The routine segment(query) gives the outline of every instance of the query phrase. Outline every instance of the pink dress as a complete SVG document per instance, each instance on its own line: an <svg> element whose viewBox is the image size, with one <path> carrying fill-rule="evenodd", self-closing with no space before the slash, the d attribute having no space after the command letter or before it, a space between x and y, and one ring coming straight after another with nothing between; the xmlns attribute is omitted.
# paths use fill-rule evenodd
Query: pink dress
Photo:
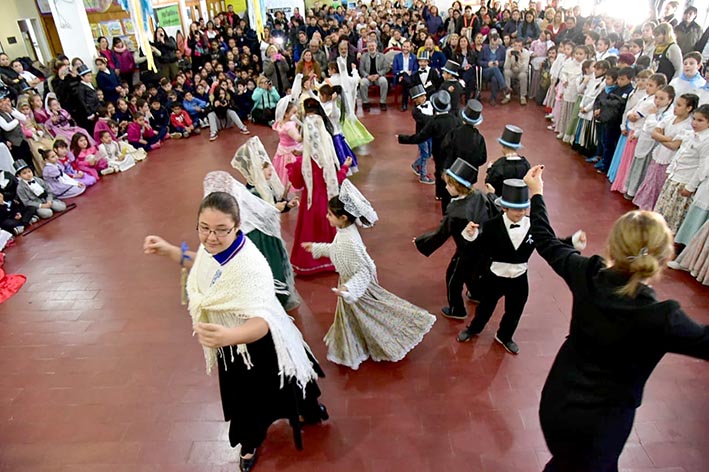
<svg viewBox="0 0 709 472"><path fill-rule="evenodd" d="M65 110L61 109L57 115L50 115L49 119L44 123L49 132L56 137L60 137L66 140L67 143L70 143L73 135L79 132L84 134L88 139L91 146L95 145L95 142L91 134L86 130L78 126L73 126L71 122L71 115Z"/></svg>
<svg viewBox="0 0 709 472"><path fill-rule="evenodd" d="M313 161L312 170L312 179L313 183L312 196L312 203L309 209L306 202L302 202L299 209L291 255L291 263L296 275L308 275L336 271L329 258L322 258L314 259L312 255L301 247L302 242L332 243L337 230L327 221L328 199L327 192L322 169ZM297 189L305 189L305 182L302 175L302 156L297 156L293 162L287 165L287 169L291 183ZM348 166L341 166L337 174L338 184L343 182L348 170Z"/></svg>
<svg viewBox="0 0 709 472"><path fill-rule="evenodd" d="M624 149L615 179L611 187L611 191L617 191L622 193L626 193L626 183L638 141L638 138L626 140L626 145Z"/></svg>
<svg viewBox="0 0 709 472"><path fill-rule="evenodd" d="M108 163L105 158L97 159L93 165L89 163L88 159L91 155L95 156L98 152L95 146L90 146L90 147L82 150L76 158L77 168L86 174L90 174L98 180L100 171L108 167Z"/></svg>
<svg viewBox="0 0 709 472"><path fill-rule="evenodd" d="M302 150L302 144L291 137L289 132L295 130L297 126L293 120L284 123L280 122L274 123L272 128L279 133L279 143L275 154L272 160L273 167L276 173L282 182L284 186L287 186L289 179L289 174L286 166L296 161L296 157L292 152Z"/></svg>

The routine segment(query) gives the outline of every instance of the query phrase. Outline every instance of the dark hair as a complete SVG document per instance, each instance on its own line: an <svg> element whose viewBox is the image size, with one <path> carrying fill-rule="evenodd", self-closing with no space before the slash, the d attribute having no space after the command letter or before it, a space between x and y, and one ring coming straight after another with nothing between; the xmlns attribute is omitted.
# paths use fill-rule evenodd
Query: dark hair
<svg viewBox="0 0 709 472"><path fill-rule="evenodd" d="M96 111L97 115L100 117L104 117L108 116L108 108L105 106L99 106Z"/></svg>
<svg viewBox="0 0 709 472"><path fill-rule="evenodd" d="M41 156L42 156L43 160L47 160L49 156L53 151L54 153L53 149L39 149L38 151Z"/></svg>
<svg viewBox="0 0 709 472"><path fill-rule="evenodd" d="M664 92L668 94L670 103L667 106L663 112L670 108L672 104L674 101L676 94L674 87L670 85L666 85L657 90Z"/></svg>
<svg viewBox="0 0 709 472"><path fill-rule="evenodd" d="M328 209L331 213L337 217L346 216L348 223L354 223L357 218L346 210L343 202L336 196L331 198L328 202ZM371 226L370 222L364 217L358 217L363 226Z"/></svg>
<svg viewBox="0 0 709 472"><path fill-rule="evenodd" d="M694 111L694 115L698 113L702 115L707 119L709 120L709 104L704 104L700 106Z"/></svg>
<svg viewBox="0 0 709 472"><path fill-rule="evenodd" d="M62 138L58 138L57 140L56 138L53 144L53 149L63 148L67 148L70 146L69 145L66 140Z"/></svg>
<svg viewBox="0 0 709 472"><path fill-rule="evenodd" d="M141 99L136 100L136 104L135 105L136 109L140 109L147 103L149 103L146 100L141 98Z"/></svg>
<svg viewBox="0 0 709 472"><path fill-rule="evenodd" d="M702 54L697 51L690 51L683 55L683 62L688 59L693 58L701 67L702 63Z"/></svg>
<svg viewBox="0 0 709 472"><path fill-rule="evenodd" d="M327 115L318 100L313 98L309 98L304 101L303 105L305 114L311 113L319 115L322 119L325 127L331 136L334 134L334 129Z"/></svg>
<svg viewBox="0 0 709 472"><path fill-rule="evenodd" d="M647 56L643 55L641 55L636 59L635 66L636 70L640 71L648 69L651 63L651 58Z"/></svg>
<svg viewBox="0 0 709 472"><path fill-rule="evenodd" d="M624 76L631 80L634 78L636 74L635 70L631 67L625 67L621 69L620 69L618 73L619 76Z"/></svg>
<svg viewBox="0 0 709 472"><path fill-rule="evenodd" d="M103 136L107 134L110 135L111 135L110 131L106 130L102 130L104 131L100 131L99 135L99 139L103 138Z"/></svg>
<svg viewBox="0 0 709 472"><path fill-rule="evenodd" d="M320 87L319 92L320 96L323 97L332 97L334 91L333 87L327 84L325 84Z"/></svg>
<svg viewBox="0 0 709 472"><path fill-rule="evenodd" d="M686 93L681 95L678 97L685 100L688 107L691 108L691 112L695 111L697 107L699 104L699 98L696 94L690 93Z"/></svg>
<svg viewBox="0 0 709 472"><path fill-rule="evenodd" d="M656 73L652 75L651 75L649 79L648 80L653 82L659 86L660 87L667 85L667 78L664 74L660 73Z"/></svg>
<svg viewBox="0 0 709 472"><path fill-rule="evenodd" d="M606 71L610 69L610 64L605 60L601 60L596 62L595 61L594 68L599 69L605 70Z"/></svg>
<svg viewBox="0 0 709 472"><path fill-rule="evenodd" d="M87 135L81 132L78 132L73 135L71 139L70 148L72 152L77 157L81 150L78 145L79 141L82 137L86 139L88 145L90 146L90 142Z"/></svg>
<svg viewBox="0 0 709 472"><path fill-rule="evenodd" d="M225 192L217 191L209 194L204 198L200 204L198 212L198 218L205 209L212 209L228 215L232 218L236 226L240 226L240 211L238 203L234 197L230 194Z"/></svg>
<svg viewBox="0 0 709 472"><path fill-rule="evenodd" d="M594 43L600 39L600 34L594 31L590 31L585 34L588 36L594 41Z"/></svg>
<svg viewBox="0 0 709 472"><path fill-rule="evenodd" d="M614 82L617 80L619 74L618 73L618 69L616 68L611 68L606 72L606 76L612 78Z"/></svg>

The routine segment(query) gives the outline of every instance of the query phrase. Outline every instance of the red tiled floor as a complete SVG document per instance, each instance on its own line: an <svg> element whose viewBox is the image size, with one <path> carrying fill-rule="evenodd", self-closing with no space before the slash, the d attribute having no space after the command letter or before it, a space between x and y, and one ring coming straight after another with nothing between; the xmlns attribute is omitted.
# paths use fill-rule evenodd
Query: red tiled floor
<svg viewBox="0 0 709 472"><path fill-rule="evenodd" d="M236 456L226 440L227 425L222 422L216 379L204 375L202 351L192 337L187 311L179 305L178 271L172 263L142 255L142 239L149 232L195 245L194 220L204 174L214 169L228 170L232 154L245 137L226 131L212 144L204 136L167 145L125 175L111 176L77 201L79 208L24 238L7 255L6 270L26 274L29 280L20 293L0 309L0 471L95 472L218 472L235 469ZM531 296L516 336L523 352L516 358L506 354L492 340L497 317L475 342L460 345L453 338L463 323L441 318L421 344L400 364L367 362L356 372L327 363L322 338L331 322L336 299L329 290L337 281L334 275L297 280L306 303L293 315L329 376L320 383L332 420L304 431L305 451L296 452L287 423L279 422L270 429L257 470L266 471L538 471L549 458L537 418L538 399L547 371L567 331L571 298L565 286L536 255L530 263ZM429 259L417 254L410 238L437 225L439 212L431 187L416 183L409 169L417 147L397 145L393 135L414 129L410 117L393 110L368 114L363 120L377 138L360 161L361 172L352 179L371 200L382 219L375 228L362 232L385 287L436 314L445 301L443 274L452 250L451 244ZM649 382L633 433L620 461L624 471L696 472L709 470L709 379L704 362L668 355ZM601 251L610 223L630 206L620 195L608 193L608 183L552 137L537 106L486 108L483 129L492 159L498 155L494 138L506 122L524 127L524 154L534 163L546 163L545 189L555 229L562 235L583 227L589 235L589 253ZM657 288L661 297L675 297L698 321L709 323L709 292L684 273L668 272ZM252 125L272 153L276 144L274 132ZM296 214L285 215L283 230L287 242L292 238Z"/></svg>

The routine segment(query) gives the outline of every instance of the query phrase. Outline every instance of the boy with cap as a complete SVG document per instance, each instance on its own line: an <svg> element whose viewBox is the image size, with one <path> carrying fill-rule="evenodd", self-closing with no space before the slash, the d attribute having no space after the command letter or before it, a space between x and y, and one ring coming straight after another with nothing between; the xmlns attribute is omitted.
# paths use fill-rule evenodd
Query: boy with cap
<svg viewBox="0 0 709 472"><path fill-rule="evenodd" d="M505 297L505 311L494 339L509 352L518 355L519 348L512 338L521 317L528 298L528 261L536 247L530 232L530 221L526 211L530 205L528 187L522 179L508 179L504 181L501 196L495 202L503 209L503 213L482 224L472 221L466 227L463 233L463 238L477 243L477 250L489 257L490 263L481 279L481 299L473 319L466 329L461 331L456 338L460 342L466 342L481 332L491 317L500 298ZM572 237L565 240L566 244L573 244L579 251L585 247L586 237L582 231L577 231Z"/></svg>
<svg viewBox="0 0 709 472"><path fill-rule="evenodd" d="M464 89L459 80L459 74L460 64L449 59L441 70L442 72L443 81L440 86L439 90L444 90L448 92L451 98L451 114L455 115L458 113L459 109L460 98L464 92Z"/></svg>
<svg viewBox="0 0 709 472"><path fill-rule="evenodd" d="M416 124L416 133L420 132L428 121L433 117L434 110L430 102L427 98L426 92L423 86L416 84L409 91L415 106L411 112ZM419 177L419 182L425 184L435 184L434 179L428 174L427 167L427 162L431 155L431 140L430 138L418 144L419 155L412 165L412 168Z"/></svg>
<svg viewBox="0 0 709 472"><path fill-rule="evenodd" d="M443 166L446 156L441 146L443 140L445 136L451 129L457 125L457 119L449 113L450 107L450 96L447 91L438 91L431 98L431 104L434 111L434 115L424 126L420 131L413 135L396 135L400 144L416 144L424 142L430 138L432 143L431 148L434 161L435 169L434 173L436 189L436 200L442 200L447 193L445 189L445 184L442 177ZM445 207L442 207L442 213L445 213Z"/></svg>
<svg viewBox="0 0 709 472"><path fill-rule="evenodd" d="M473 290L472 283L474 270L481 254L473 249L463 236L463 232L468 222L473 221L484 223L498 213L493 201L494 194L486 195L472 187L477 179L478 169L459 157L445 173L446 189L452 198L438 228L413 239L419 252L428 257L439 248L452 236L456 245L456 250L446 271L446 281L448 305L442 309L444 316L456 319L465 319L467 315L462 295L463 285L467 285L469 291Z"/></svg>
<svg viewBox="0 0 709 472"><path fill-rule="evenodd" d="M424 49L419 52L417 57L419 66L418 70L412 80L412 85L417 83L423 86L428 96L431 97L433 93L438 90L441 80L437 69L430 67L430 59L429 52Z"/></svg>
<svg viewBox="0 0 709 472"><path fill-rule="evenodd" d="M66 204L60 200L55 199L48 185L40 177L35 177L32 170L23 159L19 159L14 164L15 173L18 179L17 195L24 206L28 207L35 208L36 215L43 219L51 218L54 212L61 212L66 210Z"/></svg>
<svg viewBox="0 0 709 472"><path fill-rule="evenodd" d="M93 84L93 74L90 68L86 64L82 64L77 67L77 72L80 78L80 82L76 89L76 94L79 104L79 112L76 117L78 125L88 131L89 135L93 135L94 125L95 125L96 113L100 105L100 101L96 90Z"/></svg>
<svg viewBox="0 0 709 472"><path fill-rule="evenodd" d="M517 151L521 146L522 129L513 125L506 125L502 135L498 140L502 148L503 156L497 160L488 168L485 182L490 184L494 188L497 195L501 195L503 183L506 179L522 179L531 166L525 157L518 155Z"/></svg>

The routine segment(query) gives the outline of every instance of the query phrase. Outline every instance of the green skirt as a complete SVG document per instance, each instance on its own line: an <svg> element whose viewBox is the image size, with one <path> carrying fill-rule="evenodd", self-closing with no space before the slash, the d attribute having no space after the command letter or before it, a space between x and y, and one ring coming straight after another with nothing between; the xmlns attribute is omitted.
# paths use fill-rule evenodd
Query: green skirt
<svg viewBox="0 0 709 472"><path fill-rule="evenodd" d="M580 105L583 97L581 96L577 98L577 99L573 108L571 116L569 118L568 124L564 134L567 136L575 136L579 120Z"/></svg>
<svg viewBox="0 0 709 472"><path fill-rule="evenodd" d="M360 121L354 116L350 116L345 118L342 124L342 131L348 144L353 149L371 142L375 139L374 138Z"/></svg>
<svg viewBox="0 0 709 472"><path fill-rule="evenodd" d="M288 254L282 240L273 236L269 236L256 229L246 234L249 238L265 257L272 271L277 291L277 296L284 309L288 311L298 306L301 301L296 289L292 267L290 263Z"/></svg>

